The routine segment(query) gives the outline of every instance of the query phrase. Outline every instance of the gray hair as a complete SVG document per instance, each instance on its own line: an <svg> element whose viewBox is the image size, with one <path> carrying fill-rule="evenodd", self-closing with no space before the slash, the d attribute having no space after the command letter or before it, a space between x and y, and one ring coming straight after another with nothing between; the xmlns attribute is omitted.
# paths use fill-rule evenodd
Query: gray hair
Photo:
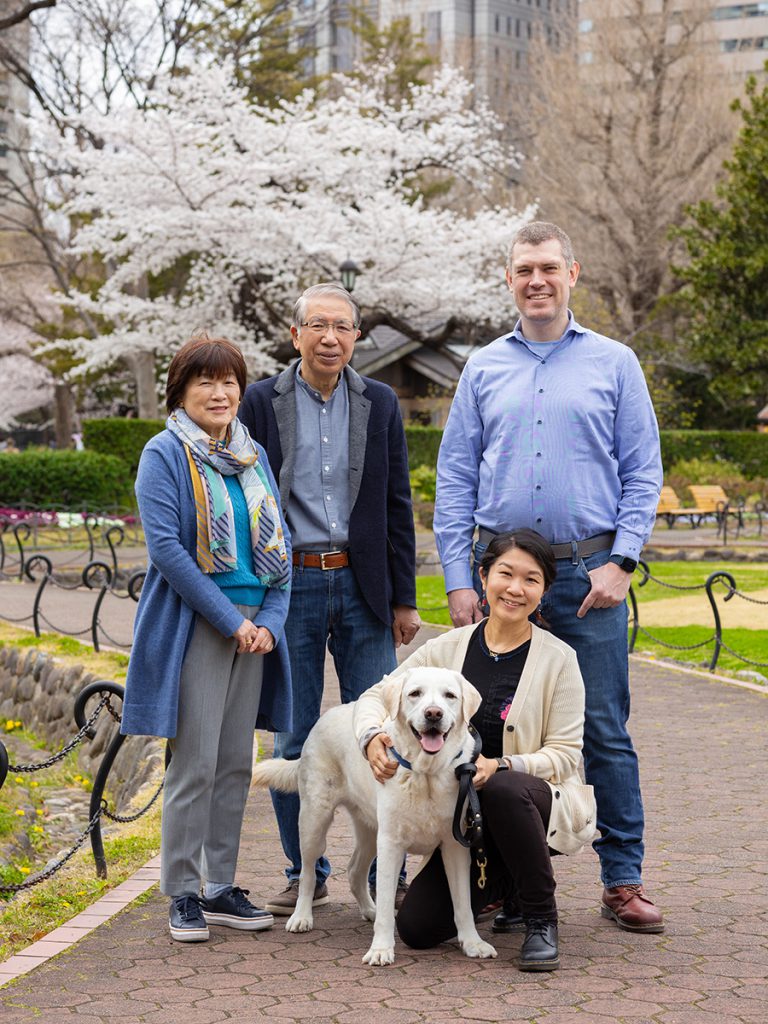
<svg viewBox="0 0 768 1024"><path fill-rule="evenodd" d="M291 326L298 328L306 319L308 305L311 300L320 296L331 296L344 300L349 304L355 326L359 327L361 319L360 309L350 293L341 285L334 283L329 282L318 284L307 288L295 303L292 315Z"/></svg>
<svg viewBox="0 0 768 1024"><path fill-rule="evenodd" d="M575 261L573 245L569 237L563 230L553 223L540 221L534 221L523 226L514 237L509 247L507 267L511 270L512 264L512 255L515 245L519 243L532 245L536 246L553 239L560 242L564 260L567 268L571 267Z"/></svg>

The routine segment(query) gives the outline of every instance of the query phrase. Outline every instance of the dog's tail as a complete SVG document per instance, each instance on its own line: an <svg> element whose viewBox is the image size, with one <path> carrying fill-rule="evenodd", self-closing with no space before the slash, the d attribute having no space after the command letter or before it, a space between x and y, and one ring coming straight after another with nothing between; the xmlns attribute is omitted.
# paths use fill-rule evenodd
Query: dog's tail
<svg viewBox="0 0 768 1024"><path fill-rule="evenodd" d="M268 759L258 762L253 768L252 781L256 787L269 787L282 792L298 792L299 788L298 778L300 763L299 759L292 760L280 759Z"/></svg>

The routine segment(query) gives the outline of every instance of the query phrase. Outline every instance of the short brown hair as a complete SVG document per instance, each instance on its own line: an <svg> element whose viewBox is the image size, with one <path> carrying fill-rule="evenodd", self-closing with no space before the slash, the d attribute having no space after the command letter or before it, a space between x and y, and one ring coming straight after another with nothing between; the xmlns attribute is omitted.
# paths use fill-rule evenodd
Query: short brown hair
<svg viewBox="0 0 768 1024"><path fill-rule="evenodd" d="M247 382L247 371L245 361L241 351L234 343L225 338L211 338L206 333L190 339L176 352L169 366L166 387L166 406L169 414L181 404L184 393L190 380L195 376L208 375L218 380L232 373L236 377L242 398Z"/></svg>
<svg viewBox="0 0 768 1024"><path fill-rule="evenodd" d="M575 261L574 249L570 238L563 230L553 223L541 221L533 221L525 225L517 232L510 245L508 252L508 267L511 271L513 260L513 250L516 244L540 245L547 241L554 240L560 242L563 256L566 267L570 268Z"/></svg>

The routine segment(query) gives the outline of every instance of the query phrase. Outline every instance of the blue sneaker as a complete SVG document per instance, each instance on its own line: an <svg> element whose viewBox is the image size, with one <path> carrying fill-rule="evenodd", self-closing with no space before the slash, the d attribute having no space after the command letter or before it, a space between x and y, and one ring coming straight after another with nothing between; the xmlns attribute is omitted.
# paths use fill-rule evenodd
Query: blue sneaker
<svg viewBox="0 0 768 1024"><path fill-rule="evenodd" d="M209 924L214 924L241 930L254 931L265 929L273 925L274 919L272 914L253 905L247 898L249 891L234 886L212 899L202 897L201 902L205 921Z"/></svg>
<svg viewBox="0 0 768 1024"><path fill-rule="evenodd" d="M209 940L209 931L201 907L201 898L195 894L185 894L171 899L169 917L169 931L174 940L184 942L199 942Z"/></svg>

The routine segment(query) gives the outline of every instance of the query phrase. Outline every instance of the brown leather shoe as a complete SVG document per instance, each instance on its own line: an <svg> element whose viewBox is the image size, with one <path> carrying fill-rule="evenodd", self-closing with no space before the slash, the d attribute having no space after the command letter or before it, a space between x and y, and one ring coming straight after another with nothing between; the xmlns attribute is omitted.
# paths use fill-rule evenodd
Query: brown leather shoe
<svg viewBox="0 0 768 1024"><path fill-rule="evenodd" d="M659 933L664 931L664 926L662 913L645 893L642 885L635 884L603 889L602 897L601 916L615 921L621 929L634 932Z"/></svg>

